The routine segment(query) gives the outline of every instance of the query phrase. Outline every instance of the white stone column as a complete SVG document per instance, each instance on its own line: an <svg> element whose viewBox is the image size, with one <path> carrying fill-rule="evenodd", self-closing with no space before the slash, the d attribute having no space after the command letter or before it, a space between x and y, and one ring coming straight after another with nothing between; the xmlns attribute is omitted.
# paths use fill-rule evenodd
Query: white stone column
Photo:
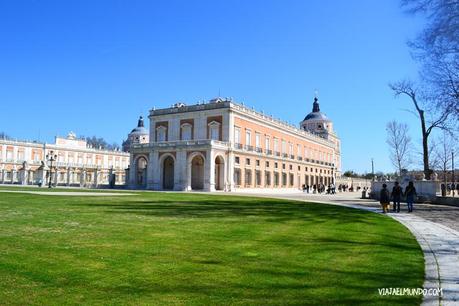
<svg viewBox="0 0 459 306"><path fill-rule="evenodd" d="M80 187L84 187L85 186L86 178L86 170L84 169L82 169L80 173Z"/></svg>
<svg viewBox="0 0 459 306"><path fill-rule="evenodd" d="M154 189L155 189L155 179L154 174L156 165L155 164L155 158L157 164L158 155L157 151L150 151L149 154L148 162L147 167L147 174L146 172L147 180L147 184L146 188L151 190ZM135 172L134 175L135 177Z"/></svg>
<svg viewBox="0 0 459 306"><path fill-rule="evenodd" d="M206 163L207 169L205 166L205 177L204 186L205 190L211 191L215 191L215 163L214 158L215 160L215 155L212 149L212 148L207 151L207 159L205 165Z"/></svg>
<svg viewBox="0 0 459 306"><path fill-rule="evenodd" d="M185 156L186 160L186 189L184 190L189 191L191 191L192 190L191 185L191 171L192 169L191 160L187 160L189 159Z"/></svg>
<svg viewBox="0 0 459 306"><path fill-rule="evenodd" d="M133 189L136 188L136 176L137 160L136 162L135 157L132 153L130 158L131 162L129 168L129 177L128 186Z"/></svg>
<svg viewBox="0 0 459 306"><path fill-rule="evenodd" d="M169 133L169 137L171 137L167 140L172 141L180 140L180 118L176 117L170 120L169 121L169 127L168 125Z"/></svg>
<svg viewBox="0 0 459 306"><path fill-rule="evenodd" d="M99 176L98 178L99 174L98 176L99 172L99 169L96 168L94 171L94 188L97 188L98 186Z"/></svg>
<svg viewBox="0 0 459 306"><path fill-rule="evenodd" d="M3 146L2 144L2 149L0 159L4 161L6 161L6 147L8 147L4 144Z"/></svg>
<svg viewBox="0 0 459 306"><path fill-rule="evenodd" d="M124 182L124 186L125 184L128 188L132 188L130 186L130 178L131 164L130 164L127 169L124 170L124 178L125 176Z"/></svg>
<svg viewBox="0 0 459 306"><path fill-rule="evenodd" d="M208 130L207 123L207 117L202 115L200 112L199 114L195 119L195 123L194 132L196 137L195 139L199 140L203 139L207 139L207 128Z"/></svg>
<svg viewBox="0 0 459 306"><path fill-rule="evenodd" d="M13 168L11 171L11 184L14 184L16 173L16 169Z"/></svg>
<svg viewBox="0 0 459 306"><path fill-rule="evenodd" d="M71 184L71 169L69 166L67 169L66 182L66 186L70 186Z"/></svg>
<svg viewBox="0 0 459 306"><path fill-rule="evenodd" d="M28 183L28 169L25 167L23 167L20 171L20 184L25 185L29 184Z"/></svg>
<svg viewBox="0 0 459 306"><path fill-rule="evenodd" d="M54 186L56 186L58 185L58 170L56 167L55 170L53 173L54 177L53 176Z"/></svg>
<svg viewBox="0 0 459 306"><path fill-rule="evenodd" d="M155 190L161 190L162 188L160 180L161 180L161 167L159 163L159 156L158 151L155 150L150 153L150 165L151 165L148 169L149 174L153 179L152 189Z"/></svg>
<svg viewBox="0 0 459 306"><path fill-rule="evenodd" d="M183 191L187 190L187 168L186 151L185 151L181 149L176 151L176 162L174 166L174 190L178 190Z"/></svg>

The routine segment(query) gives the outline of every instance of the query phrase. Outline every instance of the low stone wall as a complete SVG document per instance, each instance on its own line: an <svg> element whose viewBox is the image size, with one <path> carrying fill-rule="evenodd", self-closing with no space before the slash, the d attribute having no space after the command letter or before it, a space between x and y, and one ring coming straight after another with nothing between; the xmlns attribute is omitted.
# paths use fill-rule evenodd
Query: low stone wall
<svg viewBox="0 0 459 306"><path fill-rule="evenodd" d="M413 181L414 185L418 194L418 198L417 202L435 202L437 197L436 195L439 190L439 181ZM395 181L388 181L384 182L376 181L371 183L371 198L379 200L380 192L383 184L386 184L390 193L394 185ZM404 191L409 182L401 182L400 185Z"/></svg>
<svg viewBox="0 0 459 306"><path fill-rule="evenodd" d="M340 184L349 186L349 187L353 186L354 188L361 187L361 188L366 187L370 187L371 185L371 180L359 178L354 178L341 176L336 178L336 182L335 184L336 186L340 185Z"/></svg>
<svg viewBox="0 0 459 306"><path fill-rule="evenodd" d="M434 203L437 204L444 205L455 206L459 207L459 197L445 197L437 196Z"/></svg>

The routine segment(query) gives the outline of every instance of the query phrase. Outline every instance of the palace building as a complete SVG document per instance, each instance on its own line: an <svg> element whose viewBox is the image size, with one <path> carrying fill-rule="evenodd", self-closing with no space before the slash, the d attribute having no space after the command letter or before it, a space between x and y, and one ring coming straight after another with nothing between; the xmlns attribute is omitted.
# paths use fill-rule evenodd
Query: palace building
<svg viewBox="0 0 459 306"><path fill-rule="evenodd" d="M139 121L135 136L130 134L129 139L133 140L130 146L130 164L127 182L129 188L160 190L176 190L235 191L239 189L274 189L301 188L303 184L309 185L320 184L328 185L334 182L341 172L340 140L334 130L332 121L320 110L318 98L314 99L312 110L297 127L227 99L217 98L208 102L188 106L180 102L169 108L151 110L149 116L150 121L149 132L143 127L143 119Z"/></svg>
<svg viewBox="0 0 459 306"><path fill-rule="evenodd" d="M47 185L50 177L52 185L87 187L99 187L120 185L120 187L125 185L125 171L129 163L129 153L112 150L105 150L89 147L85 139L78 139L74 133L70 132L67 137L56 137L54 144L0 139L0 183L4 184L41 185ZM48 160L47 155L57 159L52 163Z"/></svg>

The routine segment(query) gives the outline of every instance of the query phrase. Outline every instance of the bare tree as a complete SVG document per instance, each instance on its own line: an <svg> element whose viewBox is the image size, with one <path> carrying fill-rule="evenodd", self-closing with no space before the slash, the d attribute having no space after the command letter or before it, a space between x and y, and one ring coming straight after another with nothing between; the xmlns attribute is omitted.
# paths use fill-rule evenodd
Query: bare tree
<svg viewBox="0 0 459 306"><path fill-rule="evenodd" d="M437 144L435 147L434 153L439 162L439 166L443 173L443 180L446 185L447 179L447 174L451 164L452 159L451 152L455 144L450 134L444 131L441 137L439 137Z"/></svg>
<svg viewBox="0 0 459 306"><path fill-rule="evenodd" d="M427 20L426 26L416 39L409 44L413 51L413 55L423 64L422 75L424 80L431 88L436 98L432 102L441 109L453 112L459 119L459 1L455 0L401 0L402 7L409 13L414 14L424 15Z"/></svg>
<svg viewBox="0 0 459 306"><path fill-rule="evenodd" d="M386 142L389 146L390 156L391 161L393 165L399 174L401 174L402 170L407 168L411 161L411 148L412 144L410 136L408 134L409 129L407 124L403 123L399 123L395 121L392 121L386 124L387 138Z"/></svg>
<svg viewBox="0 0 459 306"><path fill-rule="evenodd" d="M448 118L451 113L447 110L442 110L440 114L437 115L433 109L425 108L426 103L421 104L421 100L425 99L426 95L421 93L420 90L416 89L412 83L408 81L401 81L388 85L394 92L396 97L403 95L409 97L416 111L415 113L418 117L421 125L422 139L423 170L426 179L430 180L432 171L429 165L429 137L432 131L436 128L446 130L450 130L450 128L447 124Z"/></svg>

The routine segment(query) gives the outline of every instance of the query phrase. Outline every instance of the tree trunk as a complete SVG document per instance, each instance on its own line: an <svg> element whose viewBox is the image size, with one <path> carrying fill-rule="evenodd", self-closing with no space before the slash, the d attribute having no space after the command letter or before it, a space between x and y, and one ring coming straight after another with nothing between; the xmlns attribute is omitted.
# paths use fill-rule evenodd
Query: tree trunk
<svg viewBox="0 0 459 306"><path fill-rule="evenodd" d="M425 179L428 180L432 179L431 178L431 171L429 165L429 157L428 138L430 133L427 132L425 123L424 112L423 110L419 110L419 112L421 123L422 133L423 153L423 162Z"/></svg>

